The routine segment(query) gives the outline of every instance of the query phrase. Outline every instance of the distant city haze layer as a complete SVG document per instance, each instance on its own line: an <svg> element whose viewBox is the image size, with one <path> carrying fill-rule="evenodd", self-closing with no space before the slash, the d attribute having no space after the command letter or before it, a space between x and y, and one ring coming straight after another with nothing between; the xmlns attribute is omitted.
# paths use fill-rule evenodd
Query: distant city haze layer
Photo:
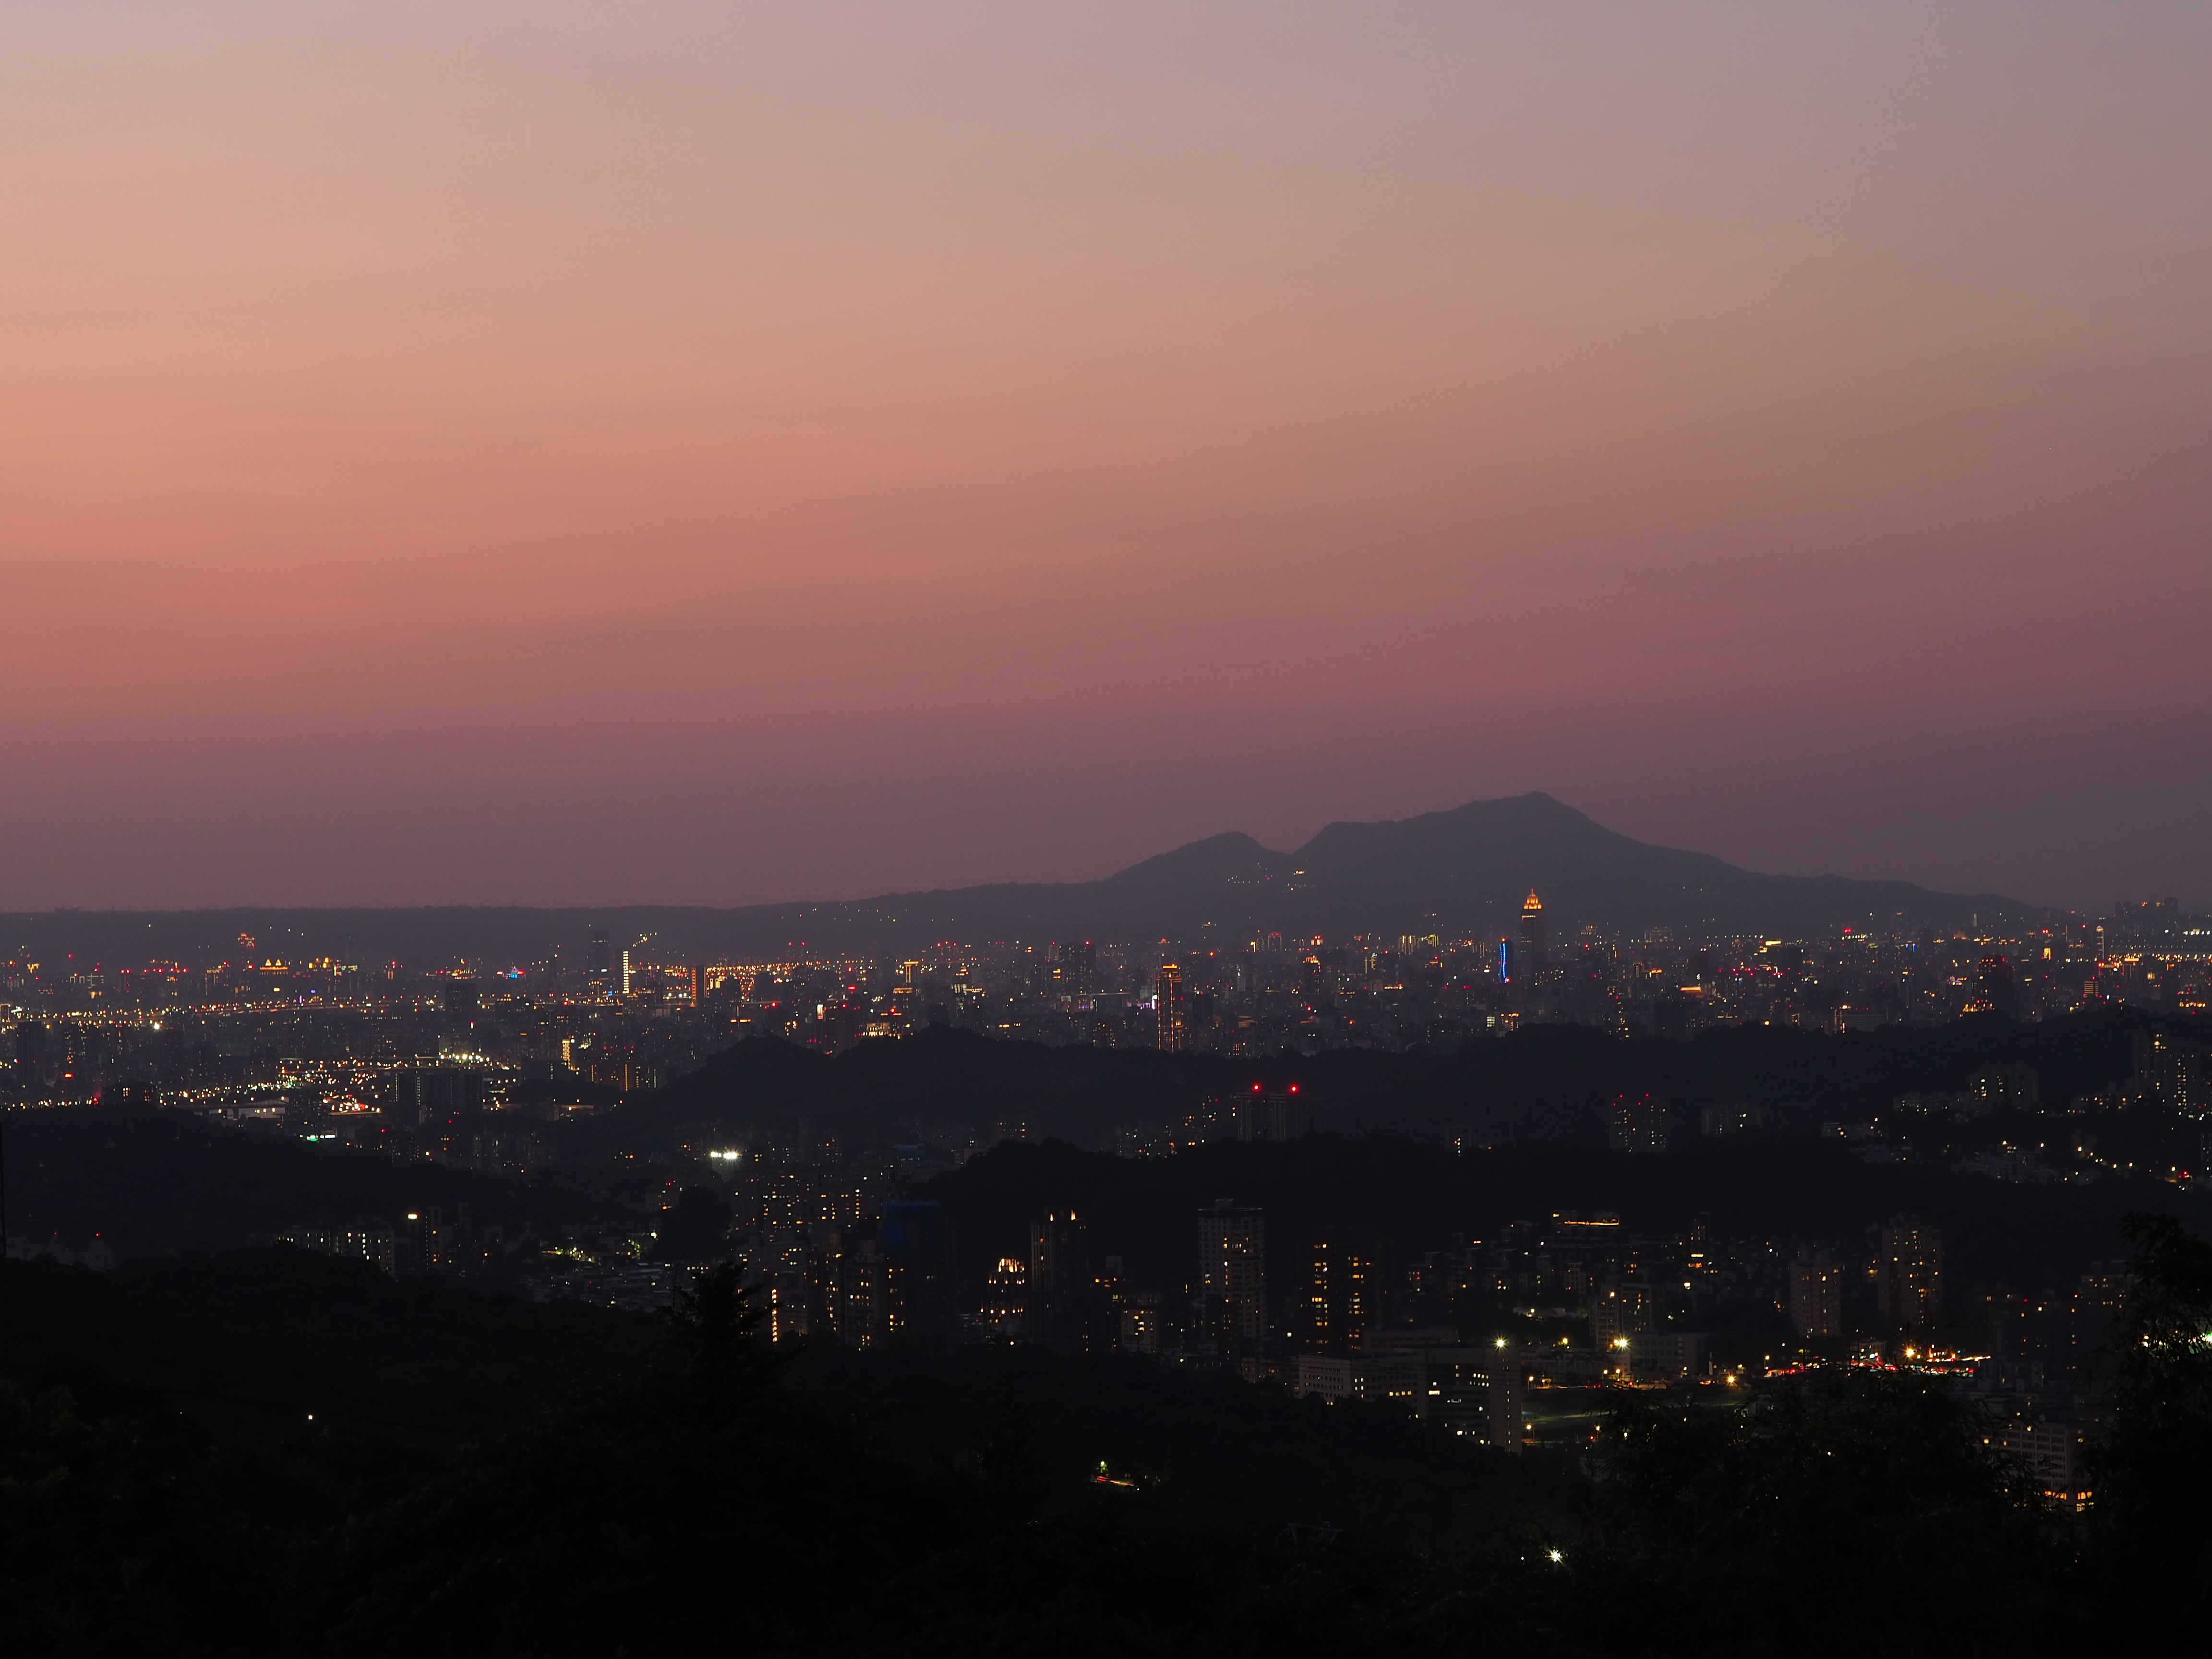
<svg viewBox="0 0 2212 1659"><path fill-rule="evenodd" d="M1170 942L1236 953L1258 935L1495 937L1513 928L1528 893L1537 892L1555 938L1589 925L1616 936L1664 927L1684 940L1732 934L1826 939L1848 930L1884 934L1977 926L1994 929L2035 921L2034 908L1997 895L1941 894L1906 883L1756 874L1698 853L1644 845L1540 793L1391 823L1331 824L1295 853L1275 852L1238 833L1192 843L1092 883L998 884L846 901L735 908L629 906L589 910L478 907L345 910L232 910L155 914L63 912L0 917L7 948L52 960L64 954L118 963L163 957L195 965L236 958L244 932L263 956L300 957L349 952L357 962L397 959L419 969L468 958L492 969L542 959L556 945L580 965L590 927L605 927L617 945L641 938L647 961L766 961L895 954L949 940Z"/></svg>
<svg viewBox="0 0 2212 1659"><path fill-rule="evenodd" d="M1546 789L1644 842L1705 848L1743 867L1887 878L2090 909L2151 892L2212 902L2212 6L2172 3L1515 5L842 3L204 4L0 8L0 180L11 252L0 283L0 907L714 903L1094 878L1231 826L1293 848L1323 827Z"/></svg>

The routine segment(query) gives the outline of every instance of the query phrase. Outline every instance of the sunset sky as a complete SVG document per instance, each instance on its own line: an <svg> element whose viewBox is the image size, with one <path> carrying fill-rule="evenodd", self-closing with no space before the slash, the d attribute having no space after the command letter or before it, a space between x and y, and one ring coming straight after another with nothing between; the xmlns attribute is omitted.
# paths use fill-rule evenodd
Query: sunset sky
<svg viewBox="0 0 2212 1659"><path fill-rule="evenodd" d="M1893 876L2094 908L2151 893L2212 897L2212 8L2192 4L1349 4L76 3L0 9L1 908L355 902L747 902L1010 878L1084 878L1222 829L1293 846L1332 818L1395 817L1540 787L1624 831L1775 871Z"/></svg>

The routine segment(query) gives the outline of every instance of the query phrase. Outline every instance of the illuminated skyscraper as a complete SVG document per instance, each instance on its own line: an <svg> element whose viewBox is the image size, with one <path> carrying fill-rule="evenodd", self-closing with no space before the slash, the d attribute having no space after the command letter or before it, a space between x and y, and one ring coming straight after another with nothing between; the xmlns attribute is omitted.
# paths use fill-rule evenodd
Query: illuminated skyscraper
<svg viewBox="0 0 2212 1659"><path fill-rule="evenodd" d="M1157 1046L1161 1052L1177 1053L1187 1051L1189 1046L1188 1001L1179 965L1170 962L1160 966L1156 986Z"/></svg>
<svg viewBox="0 0 2212 1659"><path fill-rule="evenodd" d="M1000 1257L995 1268L987 1276L978 1309L977 1324L1001 1340L1012 1341L1025 1330L1028 1269L1026 1262L1018 1258Z"/></svg>
<svg viewBox="0 0 2212 1659"><path fill-rule="evenodd" d="M633 992L635 971L631 950L625 948L620 954L620 991L624 997L629 996Z"/></svg>
<svg viewBox="0 0 2212 1659"><path fill-rule="evenodd" d="M1536 892L1532 889L1524 902L1518 920L1513 976L1518 980L1531 977L1544 967L1548 950L1548 935L1544 908Z"/></svg>

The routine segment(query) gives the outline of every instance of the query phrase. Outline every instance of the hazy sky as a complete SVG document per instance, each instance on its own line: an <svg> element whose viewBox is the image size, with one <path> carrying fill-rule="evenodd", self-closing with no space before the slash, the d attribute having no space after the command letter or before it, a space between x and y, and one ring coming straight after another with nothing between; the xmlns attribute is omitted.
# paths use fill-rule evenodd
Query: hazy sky
<svg viewBox="0 0 2212 1659"><path fill-rule="evenodd" d="M1082 878L1229 827L1291 846L1334 817L1384 817L1543 787L1623 830L1774 870L1890 875L2099 908L2124 895L2212 892L2212 6L2174 4L1029 4L72 3L0 8L0 908L263 902L753 901L1011 878Z"/></svg>

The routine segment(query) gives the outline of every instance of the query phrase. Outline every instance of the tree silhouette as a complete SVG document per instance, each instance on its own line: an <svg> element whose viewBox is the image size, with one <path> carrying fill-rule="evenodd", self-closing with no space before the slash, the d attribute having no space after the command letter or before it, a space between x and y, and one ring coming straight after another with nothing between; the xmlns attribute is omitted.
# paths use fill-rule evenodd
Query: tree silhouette
<svg viewBox="0 0 2212 1659"><path fill-rule="evenodd" d="M2204 1498L2212 1477L2212 1246L2166 1214L2130 1214L2123 1229L2132 1248L2127 1297L2109 1341L2113 1381L2105 1432L2089 1460L2100 1568L2126 1618L2150 1623L2154 1632L2201 1645L2207 1607L2212 1607L2212 1516Z"/></svg>

